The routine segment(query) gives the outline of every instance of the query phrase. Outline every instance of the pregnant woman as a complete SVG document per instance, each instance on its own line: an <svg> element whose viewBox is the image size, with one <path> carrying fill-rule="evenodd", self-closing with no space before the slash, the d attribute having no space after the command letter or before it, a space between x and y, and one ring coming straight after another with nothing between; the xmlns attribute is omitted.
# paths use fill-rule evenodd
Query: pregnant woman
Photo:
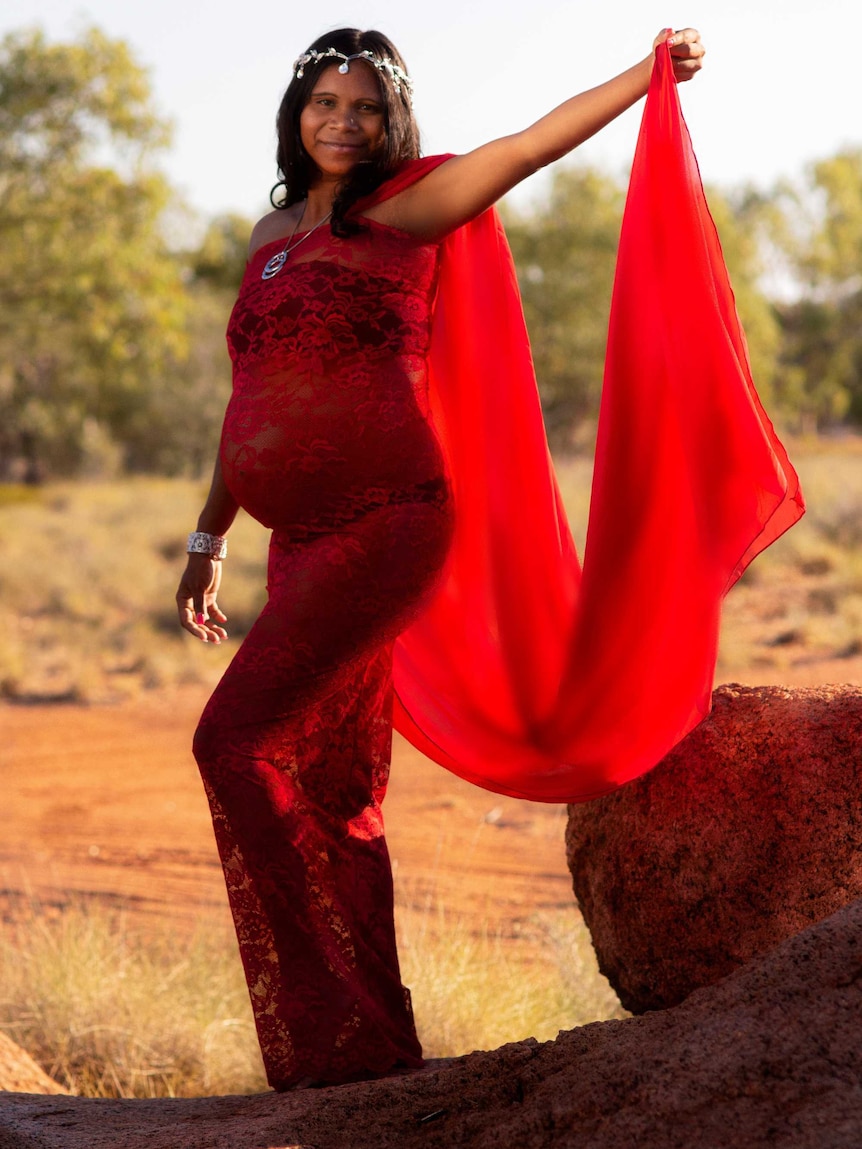
<svg viewBox="0 0 862 1149"><path fill-rule="evenodd" d="M249 262L227 332L235 379L210 492L199 520L177 596L181 624L202 642L219 643L227 637L218 597L227 533L240 506L272 530L266 605L204 710L194 747L209 800L268 1077L275 1090L348 1081L423 1066L408 992L401 984L393 927L392 882L381 817L391 746L393 643L422 613L441 578L456 526L451 485L429 406L428 361L444 241L534 171L566 154L646 94L655 53L610 81L561 105L531 127L460 156L420 160L410 78L398 50L380 33L344 29L322 36L298 59L278 115L278 158L284 198L253 230ZM676 80L690 79L702 65L703 49L696 31L664 32Z"/></svg>

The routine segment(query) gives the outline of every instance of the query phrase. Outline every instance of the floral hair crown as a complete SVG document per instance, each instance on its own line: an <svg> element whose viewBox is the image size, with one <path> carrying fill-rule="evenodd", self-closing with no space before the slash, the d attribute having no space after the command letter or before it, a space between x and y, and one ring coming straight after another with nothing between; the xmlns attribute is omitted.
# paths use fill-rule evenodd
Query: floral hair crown
<svg viewBox="0 0 862 1149"><path fill-rule="evenodd" d="M412 102L413 84L407 73L387 56L379 57L369 50L347 55L330 46L322 51L310 49L296 60L294 66L294 74L296 78L302 78L306 66L312 63L316 64L323 60L331 58L341 60L338 70L341 74L348 74L350 62L357 59L365 60L379 71L387 73L397 91L401 93L403 87L408 100Z"/></svg>

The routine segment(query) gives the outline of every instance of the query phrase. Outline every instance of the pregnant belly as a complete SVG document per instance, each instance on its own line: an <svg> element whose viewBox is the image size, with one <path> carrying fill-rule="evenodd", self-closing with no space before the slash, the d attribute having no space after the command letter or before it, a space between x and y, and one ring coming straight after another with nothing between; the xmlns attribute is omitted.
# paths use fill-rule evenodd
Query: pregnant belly
<svg viewBox="0 0 862 1149"><path fill-rule="evenodd" d="M412 498L438 501L445 498L444 466L437 438L417 402L412 378L391 370L376 373L374 379L321 379L309 374L289 377L282 373L264 379L238 380L225 417L221 446L222 471L229 489L243 508L266 526L295 529L299 534L332 531L379 506Z"/></svg>

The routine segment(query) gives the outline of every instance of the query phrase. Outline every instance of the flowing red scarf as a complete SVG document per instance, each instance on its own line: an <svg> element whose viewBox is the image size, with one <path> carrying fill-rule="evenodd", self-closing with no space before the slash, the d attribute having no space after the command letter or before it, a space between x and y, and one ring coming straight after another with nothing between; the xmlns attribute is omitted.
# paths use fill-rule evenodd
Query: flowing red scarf
<svg viewBox="0 0 862 1149"><path fill-rule="evenodd" d="M722 598L750 560L797 520L804 510L798 479L755 392L734 299L681 110L667 45L660 45L646 102L624 214L614 288L587 540L580 569L550 459L512 259L496 212L490 210L446 238L429 355L432 411L455 497L456 533L442 585L424 615L395 643L395 725L419 750L462 777L493 791L542 801L583 801L608 791L650 769L709 712ZM375 194L374 203L395 194L448 157L413 162Z"/></svg>

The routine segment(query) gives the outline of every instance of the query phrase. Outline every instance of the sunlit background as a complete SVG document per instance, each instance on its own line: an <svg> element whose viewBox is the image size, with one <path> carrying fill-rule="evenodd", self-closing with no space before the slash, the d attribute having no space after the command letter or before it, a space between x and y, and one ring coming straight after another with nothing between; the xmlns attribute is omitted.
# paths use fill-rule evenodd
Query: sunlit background
<svg viewBox="0 0 862 1149"><path fill-rule="evenodd" d="M328 27L379 27L399 45L413 74L425 152L462 151L528 124L557 103L642 59L662 26L698 26L708 49L707 69L680 92L749 342L757 388L788 442L809 500L809 515L755 563L726 603L717 680L792 685L862 681L862 136L858 62L862 5L844 0L694 0L684 3L451 0L290 5L269 0L2 0L0 36L39 26L66 56L24 36L19 71L0 60L0 233L0 764L4 785L0 831L0 1026L68 1089L90 1095L200 1094L262 1088L261 1067L203 792L190 754L191 733L206 697L264 600L266 532L245 515L233 526L222 603L230 615L231 642L209 650L180 631L173 599L189 531L201 506L231 383L223 330L243 272L249 230L275 180L273 117L296 56ZM444 1056L619 1014L574 906L562 841L564 810L507 800L467 786L398 744L386 829L396 871L399 947L428 1053ZM565 163L526 182L504 207L565 504L578 542L583 541L615 252L641 108L633 108ZM164 179L132 161L146 153L151 107L174 124L171 146L154 154ZM139 64L150 74L128 137L109 129L127 111ZM85 32L94 25L110 39L101 56ZM93 92L106 94L114 120L101 119ZM101 89L104 62L122 61Z"/></svg>
<svg viewBox="0 0 862 1149"><path fill-rule="evenodd" d="M274 115L294 59L322 31L344 25L380 28L398 44L415 79L417 111L427 152L461 151L525 125L568 96L605 79L645 56L657 31L666 25L699 27L709 52L707 72L684 90L684 106L705 180L719 183L766 182L861 139L859 75L853 55L862 38L862 7L851 0L721 0L645 4L642 0L617 0L611 3L535 0L529 4L507 0L441 0L431 6L392 0L305 5L248 0L240 4L197 0L6 0L0 9L0 32L38 23L54 38L68 39L93 22L112 37L126 39L151 70L158 107L175 121L175 143L164 164L170 177L194 206L208 215L230 209L251 215L262 210L274 178ZM620 172L630 160L640 113L635 109L581 150L585 160Z"/></svg>

